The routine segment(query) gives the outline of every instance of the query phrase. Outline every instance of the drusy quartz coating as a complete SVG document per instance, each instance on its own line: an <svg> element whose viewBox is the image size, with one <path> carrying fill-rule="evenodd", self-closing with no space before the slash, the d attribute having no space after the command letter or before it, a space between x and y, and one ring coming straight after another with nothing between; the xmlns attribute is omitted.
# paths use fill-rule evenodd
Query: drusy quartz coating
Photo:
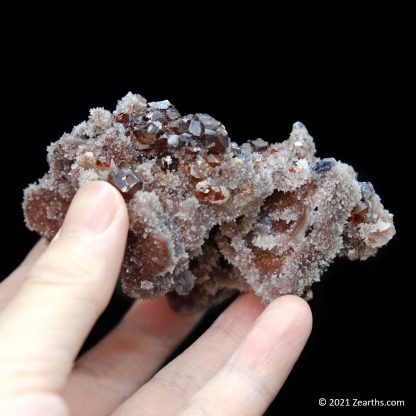
<svg viewBox="0 0 416 416"><path fill-rule="evenodd" d="M283 294L295 294L311 298L310 288L337 255L346 256L352 260L368 258L391 239L395 233L391 214L384 209L370 182L358 182L353 168L332 158L321 159L315 156L315 144L302 122L295 123L289 138L284 142L271 144L260 138L239 145L231 141L223 124L206 114L181 115L169 101L147 102L141 95L129 93L121 100L113 113L100 108L91 110L90 117L48 148L49 172L25 190L23 207L27 226L50 240L56 234L62 223L70 202L78 188L88 181L99 180L108 181L122 193L128 206L130 225L127 247L121 273L122 288L128 295L148 300L167 293L173 306L184 311L197 309L221 300L236 291L253 291L267 303Z"/></svg>

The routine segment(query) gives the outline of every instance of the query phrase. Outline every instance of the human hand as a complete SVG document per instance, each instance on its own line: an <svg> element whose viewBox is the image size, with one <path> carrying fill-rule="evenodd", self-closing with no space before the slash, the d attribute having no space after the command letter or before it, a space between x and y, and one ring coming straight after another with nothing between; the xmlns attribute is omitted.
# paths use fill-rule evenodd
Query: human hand
<svg viewBox="0 0 416 416"><path fill-rule="evenodd" d="M113 331L88 352L75 361L78 352L91 328L108 303L115 286L123 255L128 227L127 211L123 199L115 189L103 182L94 182L83 187L74 198L59 235L48 245L41 239L23 262L0 286L0 415L54 415L130 415L259 415L263 413L281 387L307 340L311 327L311 313L306 302L294 296L283 296L266 307L252 294L242 295L225 310L216 321L193 345L155 374L158 368L199 319L201 315L185 316L172 311L164 298L153 301L137 301Z"/></svg>

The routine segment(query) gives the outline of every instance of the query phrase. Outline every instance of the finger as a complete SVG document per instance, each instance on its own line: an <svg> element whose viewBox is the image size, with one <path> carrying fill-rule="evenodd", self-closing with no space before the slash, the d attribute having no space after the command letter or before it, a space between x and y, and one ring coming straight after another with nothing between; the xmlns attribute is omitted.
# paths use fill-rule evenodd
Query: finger
<svg viewBox="0 0 416 416"><path fill-rule="evenodd" d="M202 314L188 315L183 315L171 310L166 298L162 296L159 300L145 302L137 301L115 329L97 345L78 360L72 373L65 387L64 395L73 415L86 415L91 416L109 414L122 402L134 392L151 376L196 323L200 318Z"/></svg>
<svg viewBox="0 0 416 416"><path fill-rule="evenodd" d="M251 328L255 320L265 308L256 296L249 294L241 296L228 307L205 333L188 349L159 372L135 394L118 408L114 415L120 416L135 415L139 408L141 416L158 414L166 416L176 414L183 404L210 379L227 360Z"/></svg>
<svg viewBox="0 0 416 416"><path fill-rule="evenodd" d="M180 414L181 416L196 415L254 416L263 414L283 384L303 348L310 333L312 320L309 307L306 302L295 296L284 296L273 302L258 319L253 328L228 361L205 386L200 389L191 399Z"/></svg>
<svg viewBox="0 0 416 416"><path fill-rule="evenodd" d="M28 391L51 395L61 390L78 351L90 329L108 302L115 285L123 254L128 226L126 206L120 194L110 185L104 182L93 182L82 188L76 195L67 214L59 236L38 259L28 273L29 277L24 283L20 291L2 313L0 317L0 338L8 341L0 343L0 366L3 380L7 380L7 384L0 385L0 392L18 396Z"/></svg>
<svg viewBox="0 0 416 416"><path fill-rule="evenodd" d="M48 245L47 241L42 238L37 242L19 266L5 279L0 283L0 313L15 295L25 280L27 276L27 272L33 264L46 249Z"/></svg>

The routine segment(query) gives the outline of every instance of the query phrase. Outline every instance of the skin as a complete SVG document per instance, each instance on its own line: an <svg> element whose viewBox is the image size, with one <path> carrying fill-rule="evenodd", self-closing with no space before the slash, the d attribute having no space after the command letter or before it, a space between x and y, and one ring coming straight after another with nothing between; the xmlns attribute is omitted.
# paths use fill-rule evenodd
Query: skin
<svg viewBox="0 0 416 416"><path fill-rule="evenodd" d="M158 372L160 365L200 319L201 315L183 316L170 309L165 298L147 302L137 301L114 330L76 361L77 354L93 325L108 303L115 286L124 251L128 227L127 209L122 198L114 188L105 182L94 182L83 187L75 196L59 234L49 245L43 240L38 242L22 263L0 286L0 414L15 415L111 415L122 416L145 415L262 415L277 394L302 350L311 331L312 321L310 309L306 302L296 296L282 296L266 307L254 294L244 294L232 303L194 344Z"/></svg>

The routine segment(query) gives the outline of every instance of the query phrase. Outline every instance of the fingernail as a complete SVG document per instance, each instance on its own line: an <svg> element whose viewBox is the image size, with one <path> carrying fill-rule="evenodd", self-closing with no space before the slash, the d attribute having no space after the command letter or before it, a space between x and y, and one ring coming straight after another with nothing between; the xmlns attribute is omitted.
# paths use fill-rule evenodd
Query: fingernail
<svg viewBox="0 0 416 416"><path fill-rule="evenodd" d="M51 242L51 243L58 239L61 233L61 227L52 239Z"/></svg>
<svg viewBox="0 0 416 416"><path fill-rule="evenodd" d="M100 233L106 230L111 223L116 209L116 195L114 190L108 183L98 181L96 182L91 182L82 187L77 193L74 198L67 213L62 229L63 230L74 225L84 227L95 233Z"/></svg>

